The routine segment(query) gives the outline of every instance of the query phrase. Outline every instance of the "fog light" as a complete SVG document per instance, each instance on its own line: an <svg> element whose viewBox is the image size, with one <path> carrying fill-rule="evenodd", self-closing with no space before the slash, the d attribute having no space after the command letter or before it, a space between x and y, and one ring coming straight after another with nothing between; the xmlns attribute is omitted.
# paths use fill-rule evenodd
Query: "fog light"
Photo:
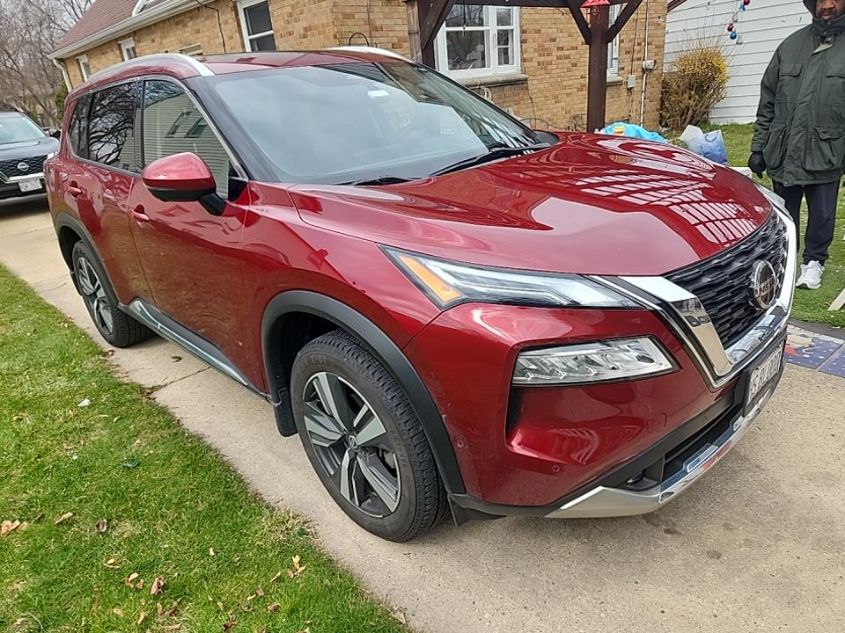
<svg viewBox="0 0 845 633"><path fill-rule="evenodd" d="M657 375L673 371L676 365L655 341L647 337L602 341L526 351L519 354L513 378L513 385L542 385L590 383Z"/></svg>

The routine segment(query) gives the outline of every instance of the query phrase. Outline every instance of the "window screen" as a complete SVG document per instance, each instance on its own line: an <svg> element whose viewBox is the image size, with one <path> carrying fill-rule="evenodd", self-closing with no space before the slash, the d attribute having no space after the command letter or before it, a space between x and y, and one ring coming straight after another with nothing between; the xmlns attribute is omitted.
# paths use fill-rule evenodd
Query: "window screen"
<svg viewBox="0 0 845 633"><path fill-rule="evenodd" d="M94 94L91 103L88 127L88 151L90 160L114 167L134 172L140 172L140 149L135 138L135 124L136 114L140 105L140 82L131 82L104 89Z"/></svg>
<svg viewBox="0 0 845 633"><path fill-rule="evenodd" d="M230 162L227 154L221 143L193 102L179 86L169 81L151 80L145 83L143 116L144 160L146 165L162 157L184 152L193 152L206 162L215 178L220 195L226 197L228 189L228 180L230 173Z"/></svg>

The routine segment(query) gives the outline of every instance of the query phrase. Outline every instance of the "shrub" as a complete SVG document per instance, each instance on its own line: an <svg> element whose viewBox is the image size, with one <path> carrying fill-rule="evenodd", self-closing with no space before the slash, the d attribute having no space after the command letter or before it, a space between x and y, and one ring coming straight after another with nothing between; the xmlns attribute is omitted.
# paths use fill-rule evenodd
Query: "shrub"
<svg viewBox="0 0 845 633"><path fill-rule="evenodd" d="M688 125L700 125L707 122L711 109L725 96L728 77L728 62L724 54L718 46L702 45L680 53L673 63L671 70L664 75L661 94L661 125L674 130L681 130Z"/></svg>

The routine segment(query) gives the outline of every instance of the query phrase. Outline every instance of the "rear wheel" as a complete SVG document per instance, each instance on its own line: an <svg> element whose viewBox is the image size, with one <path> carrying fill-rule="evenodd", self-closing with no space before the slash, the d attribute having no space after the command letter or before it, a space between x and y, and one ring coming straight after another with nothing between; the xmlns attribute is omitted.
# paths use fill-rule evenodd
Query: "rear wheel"
<svg viewBox="0 0 845 633"><path fill-rule="evenodd" d="M119 309L116 296L98 259L81 240L74 245L72 253L73 273L79 291L91 318L100 335L113 347L128 347L148 338L153 334L150 330Z"/></svg>
<svg viewBox="0 0 845 633"><path fill-rule="evenodd" d="M405 394L387 370L353 337L339 330L324 335L305 345L294 361L291 379L292 402L295 420L305 450L322 483L341 508L363 528L383 538L394 541L406 541L426 532L435 525L445 511L445 495L429 445L418 419Z"/></svg>

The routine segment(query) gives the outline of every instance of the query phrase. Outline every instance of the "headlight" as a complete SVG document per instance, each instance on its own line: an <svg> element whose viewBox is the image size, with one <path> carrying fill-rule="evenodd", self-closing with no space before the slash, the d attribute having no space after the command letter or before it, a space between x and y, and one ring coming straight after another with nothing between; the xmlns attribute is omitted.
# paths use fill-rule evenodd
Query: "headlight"
<svg viewBox="0 0 845 633"><path fill-rule="evenodd" d="M655 341L647 337L641 337L577 344L522 352L518 356L512 382L516 386L536 385L576 384L591 383L663 374L675 370L675 364Z"/></svg>
<svg viewBox="0 0 845 633"><path fill-rule="evenodd" d="M786 213L785 202L783 198L771 190L760 184L756 183L754 184L758 189L767 199L772 205L774 207ZM790 215L787 212L786 215Z"/></svg>
<svg viewBox="0 0 845 633"><path fill-rule="evenodd" d="M444 309L465 302L480 302L538 306L615 307L635 308L641 306L632 300L590 279L577 275L559 275L529 272L499 268L489 268L447 261L391 249L384 250L407 276L436 304Z"/></svg>

